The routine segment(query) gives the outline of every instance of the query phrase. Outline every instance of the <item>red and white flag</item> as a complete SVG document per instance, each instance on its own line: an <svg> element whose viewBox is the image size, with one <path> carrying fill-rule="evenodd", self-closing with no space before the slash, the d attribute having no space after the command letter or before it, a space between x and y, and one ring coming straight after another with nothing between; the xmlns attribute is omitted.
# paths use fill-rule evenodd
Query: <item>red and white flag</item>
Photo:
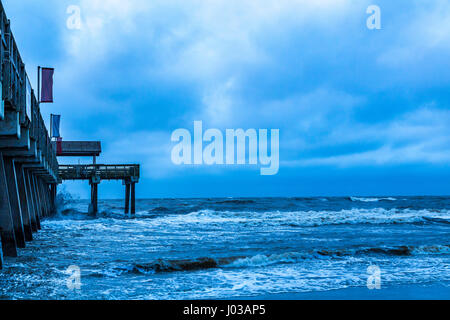
<svg viewBox="0 0 450 320"><path fill-rule="evenodd" d="M41 99L40 103L53 103L53 81L54 69L52 68L42 68L41 71Z"/></svg>

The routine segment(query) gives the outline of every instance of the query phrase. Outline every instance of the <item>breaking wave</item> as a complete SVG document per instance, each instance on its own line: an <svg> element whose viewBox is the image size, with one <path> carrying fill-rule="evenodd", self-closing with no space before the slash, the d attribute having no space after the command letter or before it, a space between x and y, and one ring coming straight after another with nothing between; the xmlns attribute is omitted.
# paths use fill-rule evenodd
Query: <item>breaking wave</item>
<svg viewBox="0 0 450 320"><path fill-rule="evenodd" d="M143 199L136 202L136 215L124 215L124 199L99 201L99 214L93 218L87 214L90 201L73 199L67 194L59 194L58 216L43 219L39 239L22 251L19 259L8 259L6 267L0 273L0 297L15 299L38 299L42 297L80 299L206 299L244 297L264 297L279 293L292 293L342 289L352 286L366 286L368 265L378 265L383 273L383 283L392 288L407 284L439 284L450 285L449 271L450 243L448 235L450 220L450 197L401 197L389 198L376 197L359 198L370 202L347 197L329 198L275 198ZM67 292L67 266L78 265L82 271L83 291L75 293Z"/></svg>
<svg viewBox="0 0 450 320"><path fill-rule="evenodd" d="M253 204L256 202L253 200L248 199L244 199L240 200L227 200L214 202L217 204L233 204L240 205L249 204Z"/></svg>
<svg viewBox="0 0 450 320"><path fill-rule="evenodd" d="M165 213L170 212L170 209L169 209L165 207L161 206L162 207L157 207L152 209L151 211L150 209L150 212L155 213Z"/></svg>
<svg viewBox="0 0 450 320"><path fill-rule="evenodd" d="M216 224L220 223L237 224L249 224L254 225L263 224L269 226L314 227L333 225L355 225L359 224L364 225L405 224L450 223L450 210L423 210L401 209L386 209L382 208L366 209L356 208L347 210L335 211L295 211L291 212L277 211L262 212L242 211L238 212L228 211L202 210L183 215L169 216L163 216L158 218L160 222L179 224Z"/></svg>
<svg viewBox="0 0 450 320"><path fill-rule="evenodd" d="M421 247L407 246L393 247L365 248L350 250L316 250L309 253L296 253L294 252L282 254L264 255L259 255L251 257L240 258L223 267L257 267L278 264L286 264L297 263L302 260L313 259L326 259L372 255L379 255L396 256L400 257L427 254L450 254L450 245L437 245L435 246L425 246Z"/></svg>
<svg viewBox="0 0 450 320"><path fill-rule="evenodd" d="M125 266L117 266L105 272L102 276L118 276L124 274L131 274L146 275L163 273L182 272L192 272L196 271L222 268L227 269L257 268L274 265L289 264L295 264L305 260L324 259L344 259L350 257L382 256L405 257L423 255L437 255L450 254L450 245L437 245L433 246L422 246L418 247L410 246L386 247L363 248L335 250L316 250L309 252L302 253L298 252L290 252L282 254L276 254L266 255L262 254L248 257L237 257L215 258L208 257L195 259L177 260L168 260L162 259L146 264L137 264ZM97 274L90 276L100 276Z"/></svg>
<svg viewBox="0 0 450 320"><path fill-rule="evenodd" d="M350 197L350 200L354 202L371 202L388 201L397 201L397 199L392 197L382 198L368 198L354 197Z"/></svg>

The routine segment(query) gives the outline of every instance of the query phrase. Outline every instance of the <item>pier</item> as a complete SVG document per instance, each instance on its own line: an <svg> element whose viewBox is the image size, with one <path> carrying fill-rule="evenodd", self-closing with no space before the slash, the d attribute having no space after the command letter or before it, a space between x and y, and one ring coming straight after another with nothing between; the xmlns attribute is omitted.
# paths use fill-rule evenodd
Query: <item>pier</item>
<svg viewBox="0 0 450 320"><path fill-rule="evenodd" d="M59 165L59 175L61 180L84 180L89 181L91 188L91 200L89 213L94 214L98 213L98 187L102 180L122 180L125 187L125 214L136 214L135 203L135 186L139 181L140 169L140 165L102 165L94 164L92 165ZM131 202L131 213L130 210L130 200Z"/></svg>
<svg viewBox="0 0 450 320"><path fill-rule="evenodd" d="M11 26L0 1L0 60L1 87L0 118L0 236L3 256L12 257L18 257L18 249L25 248L27 242L33 240L33 234L40 229L40 223L42 219L51 215L55 209L56 186L59 182L58 165L56 154L53 149L50 138L40 111L40 107L30 83L14 37L11 31ZM0 256L0 267L4 264Z"/></svg>
<svg viewBox="0 0 450 320"><path fill-rule="evenodd" d="M71 181L83 180L88 181L91 187L91 199L89 213L93 215L98 214L98 188L102 180L110 181L115 180L122 181L125 186L125 214L130 214L130 200L131 202L131 214L135 214L135 189L136 185L139 181L140 175L140 165L134 165L123 164L115 165L103 165L97 164L97 158L102 153L101 141L56 141L53 145L58 157L92 157L92 164L86 165L59 165L59 176L60 182L73 180Z"/></svg>
<svg viewBox="0 0 450 320"><path fill-rule="evenodd" d="M57 193L57 186L66 180L88 180L91 186L91 202L90 213L94 214L98 213L98 187L102 180L122 180L125 186L125 212L129 214L131 201L131 213L135 214L135 187L139 180L140 169L139 165L97 165L96 158L101 154L101 142L72 142L52 141L42 116L39 95L33 90L11 29L11 23L7 18L2 4L0 0L0 125L0 240L1 244L0 257L0 270L3 265L3 257L17 257L20 249L26 248L26 243L33 240L33 235L41 229L41 221L56 212L55 202ZM93 165L59 165L58 157L74 157L93 157Z"/></svg>
<svg viewBox="0 0 450 320"><path fill-rule="evenodd" d="M140 165L107 165L93 164L91 165L59 165L59 176L62 181L71 180L83 180L88 181L91 187L91 200L89 214L96 214L98 211L98 187L102 180L121 180L125 186L125 214L136 214L135 197L135 193L136 185L139 181L140 173Z"/></svg>
<svg viewBox="0 0 450 320"><path fill-rule="evenodd" d="M102 180L122 180L125 187L125 214L136 214L135 203L135 185L139 182L140 170L140 165L102 165L95 164L91 165L59 165L59 175L62 180L88 180L91 187L91 205L90 214L96 214L98 210L98 187ZM130 210L130 201L131 203L131 213Z"/></svg>

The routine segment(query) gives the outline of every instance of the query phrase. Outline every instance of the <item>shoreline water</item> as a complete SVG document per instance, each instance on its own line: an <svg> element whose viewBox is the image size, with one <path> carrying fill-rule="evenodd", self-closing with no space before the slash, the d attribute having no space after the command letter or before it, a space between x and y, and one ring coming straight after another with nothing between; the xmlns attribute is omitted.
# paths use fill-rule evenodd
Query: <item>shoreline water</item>
<svg viewBox="0 0 450 320"><path fill-rule="evenodd" d="M99 300L228 300L313 300L450 299L449 255L450 251L450 198L404 198L385 197L381 198L359 198L203 199L137 200L135 218L123 214L123 201L99 201L100 212L97 217L87 216L88 201L64 199L57 216L43 221L41 230L18 258L6 258L6 268L0 272L0 299ZM67 287L67 269L76 265L81 271L82 290L76 292ZM370 291L366 286L372 265L381 271L381 291Z"/></svg>
<svg viewBox="0 0 450 320"><path fill-rule="evenodd" d="M248 300L252 301L257 300L267 301L274 300L288 301L315 300L450 300L450 283L447 285L429 284L405 285L383 288L379 290L370 290L364 287L356 287L326 291L307 292L299 293L292 293L272 294L248 297L233 297L229 299L241 301Z"/></svg>

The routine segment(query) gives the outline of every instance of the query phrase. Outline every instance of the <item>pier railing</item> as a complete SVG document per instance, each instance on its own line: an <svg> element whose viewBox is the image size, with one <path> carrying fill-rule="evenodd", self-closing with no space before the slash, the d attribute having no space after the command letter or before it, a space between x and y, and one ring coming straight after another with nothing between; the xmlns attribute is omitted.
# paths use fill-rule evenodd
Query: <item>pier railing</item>
<svg viewBox="0 0 450 320"><path fill-rule="evenodd" d="M90 180L93 178L97 178L101 180L132 180L136 183L140 176L140 165L59 165L59 176L61 180Z"/></svg>
<svg viewBox="0 0 450 320"><path fill-rule="evenodd" d="M59 180L58 162L47 130L40 109L38 101L33 91L15 39L11 30L11 24L6 15L1 0L0 1L0 200L0 242L1 246L0 265L1 270L3 256L10 257L17 257L19 249L26 248L26 243L33 240L33 234L41 228L41 220L52 215L56 212L55 202Z"/></svg>
<svg viewBox="0 0 450 320"><path fill-rule="evenodd" d="M50 138L40 111L39 104L34 92L31 87L30 82L15 39L12 33L10 21L8 20L1 2L0 3L0 74L1 78L0 99L0 150L6 154L13 155L12 150L19 150L21 159L28 159L27 161L33 165L42 165L41 171L44 179L51 183L58 181L58 162Z"/></svg>
<svg viewBox="0 0 450 320"><path fill-rule="evenodd" d="M41 113L39 102L32 88L16 42L11 30L11 24L6 15L1 0L0 1L0 251L0 270L3 263L3 257L17 257L19 248L26 248L26 242L33 241L33 234L41 228L40 220L56 213L55 201L57 193L57 185L64 180L89 180L91 187L91 201L90 212L95 215L98 211L98 187L102 180L124 180L126 199L125 212L135 214L135 188L139 181L140 165L96 165L96 158L101 152L101 142L63 142L53 145ZM92 156L94 165L58 165L56 149L60 149L60 156Z"/></svg>

